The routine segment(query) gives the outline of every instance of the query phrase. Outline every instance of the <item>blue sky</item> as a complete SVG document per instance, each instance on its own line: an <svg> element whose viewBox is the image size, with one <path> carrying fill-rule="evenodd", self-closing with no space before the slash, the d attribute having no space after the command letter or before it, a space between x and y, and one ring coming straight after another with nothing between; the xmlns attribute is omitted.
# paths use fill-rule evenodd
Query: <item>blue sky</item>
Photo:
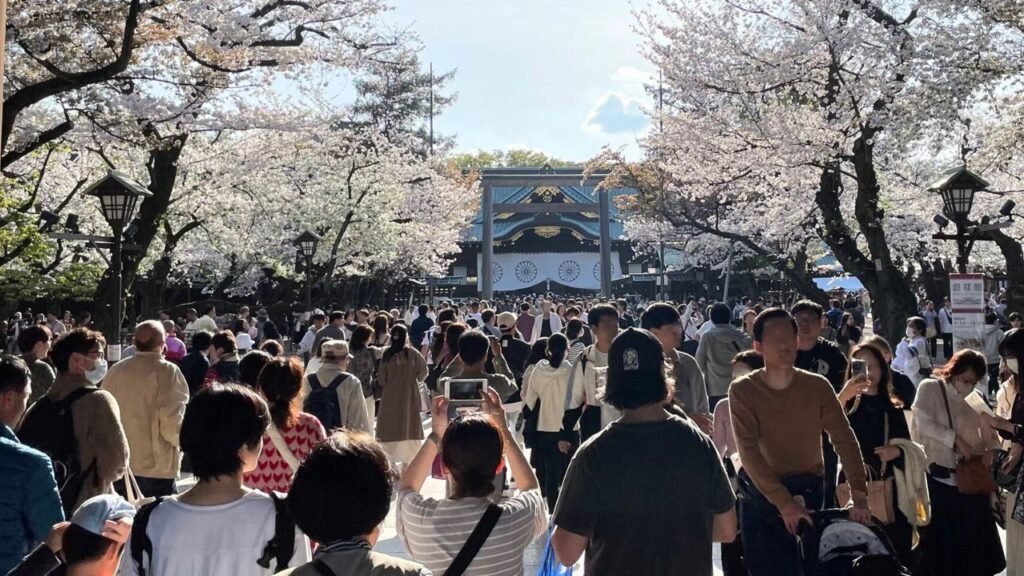
<svg viewBox="0 0 1024 576"><path fill-rule="evenodd" d="M432 62L436 70L458 69L451 88L458 93L458 101L434 123L439 132L456 135L458 150L532 148L568 160L585 161L606 145L627 146L631 157L637 157L636 139L648 125L640 108L649 104L643 92L643 83L651 78L653 67L640 55L639 38L634 32L631 2L615 0L391 0L395 9L386 16L386 22L415 29L425 44L424 63Z"/></svg>

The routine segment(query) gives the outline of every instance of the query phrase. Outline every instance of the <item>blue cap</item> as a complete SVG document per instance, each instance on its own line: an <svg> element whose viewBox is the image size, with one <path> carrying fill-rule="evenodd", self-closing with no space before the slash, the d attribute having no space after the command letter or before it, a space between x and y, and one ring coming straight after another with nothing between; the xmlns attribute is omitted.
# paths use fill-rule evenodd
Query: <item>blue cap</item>
<svg viewBox="0 0 1024 576"><path fill-rule="evenodd" d="M87 500L75 511L70 522L94 534L102 536L106 521L114 521L125 518L134 518L136 511L135 507L119 496L115 495L100 495Z"/></svg>

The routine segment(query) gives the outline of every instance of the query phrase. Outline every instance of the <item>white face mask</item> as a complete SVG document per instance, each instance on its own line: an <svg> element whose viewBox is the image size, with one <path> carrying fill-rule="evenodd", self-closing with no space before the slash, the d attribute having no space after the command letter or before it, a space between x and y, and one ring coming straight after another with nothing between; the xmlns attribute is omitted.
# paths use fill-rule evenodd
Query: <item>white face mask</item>
<svg viewBox="0 0 1024 576"><path fill-rule="evenodd" d="M907 326L905 334L906 333L906 338L911 338L915 337L916 333L913 328Z"/></svg>
<svg viewBox="0 0 1024 576"><path fill-rule="evenodd" d="M1005 361L1008 370L1014 374L1019 376L1019 362L1018 358L1007 358Z"/></svg>
<svg viewBox="0 0 1024 576"><path fill-rule="evenodd" d="M107 373L108 365L105 359L100 358L95 361L95 368L84 373L87 380L94 385L98 385L103 379Z"/></svg>

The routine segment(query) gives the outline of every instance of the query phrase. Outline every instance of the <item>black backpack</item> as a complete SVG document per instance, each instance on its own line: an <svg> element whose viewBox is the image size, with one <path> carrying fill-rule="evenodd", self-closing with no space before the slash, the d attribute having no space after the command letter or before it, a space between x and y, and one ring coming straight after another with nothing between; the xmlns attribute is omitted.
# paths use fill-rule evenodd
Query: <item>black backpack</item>
<svg viewBox="0 0 1024 576"><path fill-rule="evenodd" d="M316 417L328 432L338 429L342 427L341 408L336 389L347 379L348 374L342 373L333 379L329 385L324 387L315 374L308 375L311 391L304 404L304 411Z"/></svg>
<svg viewBox="0 0 1024 576"><path fill-rule="evenodd" d="M18 437L21 442L46 454L51 458L55 478L66 517L70 518L82 489L86 482L95 472L95 461L83 470L78 458L78 443L75 436L72 407L75 402L90 393L97 392L99 388L92 386L85 386L74 391L61 401L55 401L45 395L35 402L26 414L18 431Z"/></svg>
<svg viewBox="0 0 1024 576"><path fill-rule="evenodd" d="M287 568L294 554L296 525L288 507L285 495L275 492L269 492L275 507L275 531L272 539L267 542L260 558L255 561L260 566L266 569L271 569L271 560L275 561L274 572L282 571ZM160 498L140 508L135 516L131 531L130 554L140 576L146 576L146 569L143 563L144 554L148 555L152 563L153 551L153 544L147 533L148 525L152 512L166 498Z"/></svg>

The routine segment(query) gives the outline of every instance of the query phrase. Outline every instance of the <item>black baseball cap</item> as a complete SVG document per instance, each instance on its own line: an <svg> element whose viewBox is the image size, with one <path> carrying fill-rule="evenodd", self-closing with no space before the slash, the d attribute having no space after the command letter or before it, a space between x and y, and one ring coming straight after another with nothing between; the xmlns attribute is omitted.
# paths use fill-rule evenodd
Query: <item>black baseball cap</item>
<svg viewBox="0 0 1024 576"><path fill-rule="evenodd" d="M633 376L659 373L663 368L664 355L661 343L651 332L638 328L630 327L618 334L611 344L608 355L608 375L610 379L620 377L625 378Z"/></svg>

